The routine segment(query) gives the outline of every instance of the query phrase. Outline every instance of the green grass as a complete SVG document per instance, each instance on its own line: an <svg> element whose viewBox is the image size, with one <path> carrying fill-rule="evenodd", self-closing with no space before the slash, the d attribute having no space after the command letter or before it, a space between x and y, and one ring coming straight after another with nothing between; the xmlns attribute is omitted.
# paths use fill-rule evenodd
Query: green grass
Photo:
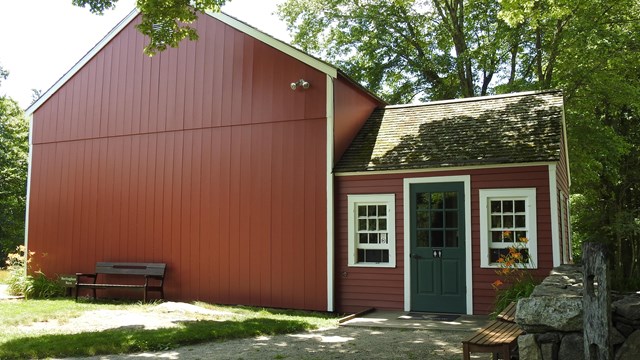
<svg viewBox="0 0 640 360"><path fill-rule="evenodd" d="M154 304L92 303L58 300L33 300L0 302L0 359L23 359L57 357L87 356L145 351L159 351L196 343L251 337L261 335L273 335L336 326L337 318L321 313L240 307L217 306L201 303L197 305L212 309L235 313L232 317L224 321L216 321L204 320L181 323L179 327L153 330L115 329L97 332L86 332L77 334L45 333L26 335L19 331L16 326L35 322L55 319L62 320L78 316L84 311L102 309L116 309L121 310L133 307L150 307Z"/></svg>

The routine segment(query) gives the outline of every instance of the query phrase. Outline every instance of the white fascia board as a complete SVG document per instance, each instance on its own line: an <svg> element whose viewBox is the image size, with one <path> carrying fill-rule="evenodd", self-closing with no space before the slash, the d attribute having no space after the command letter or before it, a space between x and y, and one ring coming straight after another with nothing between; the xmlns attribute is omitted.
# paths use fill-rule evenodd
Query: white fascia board
<svg viewBox="0 0 640 360"><path fill-rule="evenodd" d="M568 145L567 128L566 123L564 106L564 102L563 101L562 110L562 132L564 148L564 154L566 170L566 173L568 184L567 184L570 188L571 184L571 180L570 167L569 158Z"/></svg>
<svg viewBox="0 0 640 360"><path fill-rule="evenodd" d="M327 276L327 311L334 312L334 268L335 264L334 253L334 218L335 214L334 205L334 182L332 169L333 169L334 146L333 142L334 138L334 79L328 73L326 76L326 168L326 226Z"/></svg>
<svg viewBox="0 0 640 360"><path fill-rule="evenodd" d="M425 173L469 170L488 169L503 168L524 167L546 166L558 163L554 161L555 162L541 162L519 163L498 164L480 165L458 166L445 167L427 168L416 168L396 170L371 170L347 172L336 172L334 176L356 176L379 175L406 174Z"/></svg>
<svg viewBox="0 0 640 360"><path fill-rule="evenodd" d="M135 8L123 19L103 38L69 70L59 79L35 102L27 108L25 112L28 116L32 114L56 92L100 51L121 31L139 14L138 8Z"/></svg>
<svg viewBox="0 0 640 360"><path fill-rule="evenodd" d="M263 32L239 20L221 12L207 12L207 14L220 21L278 50L332 77L332 78L336 78L338 73L338 69L294 47Z"/></svg>

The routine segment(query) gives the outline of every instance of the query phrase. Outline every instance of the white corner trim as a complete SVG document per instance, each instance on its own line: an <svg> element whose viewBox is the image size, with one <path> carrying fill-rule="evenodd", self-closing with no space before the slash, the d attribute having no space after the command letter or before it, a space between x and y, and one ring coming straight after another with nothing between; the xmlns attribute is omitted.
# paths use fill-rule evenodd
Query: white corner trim
<svg viewBox="0 0 640 360"><path fill-rule="evenodd" d="M308 65L336 79L338 72L336 68L294 47L263 32L239 20L221 12L207 12L207 14L220 21L256 39L282 52Z"/></svg>
<svg viewBox="0 0 640 360"><path fill-rule="evenodd" d="M72 77L98 53L137 16L139 12L137 8L135 8L113 28L88 52L70 69L47 90L38 100L28 107L25 111L27 115L31 115Z"/></svg>
<svg viewBox="0 0 640 360"><path fill-rule="evenodd" d="M571 182L570 165L569 160L568 143L567 130L565 116L564 106L564 102L563 100L562 111L562 130L563 138L565 163L566 169L566 174L569 188L571 186Z"/></svg>
<svg viewBox="0 0 640 360"><path fill-rule="evenodd" d="M403 183L403 202L404 224L404 311L411 311L411 283L410 252L410 185L415 184L456 182L463 182L464 186L465 216L465 235L466 275L465 279L466 285L466 310L468 315L473 314L473 280L471 222L471 179L470 175L461 175L457 176L443 176L412 178L404 178Z"/></svg>
<svg viewBox="0 0 640 360"><path fill-rule="evenodd" d="M335 212L334 205L334 197L333 168L334 146L333 142L334 136L334 86L333 79L330 75L326 75L326 134L327 138L326 143L326 218L327 243L326 245L327 255L327 311L332 312L334 311L334 239L334 216Z"/></svg>
<svg viewBox="0 0 640 360"><path fill-rule="evenodd" d="M553 267L558 267L561 263L559 225L558 193L556 169L556 164L551 164L548 169L549 173L549 182L550 204L551 228L552 253L553 257Z"/></svg>
<svg viewBox="0 0 640 360"><path fill-rule="evenodd" d="M33 115L29 114L29 125L28 142L29 146L28 155L28 172L27 177L26 200L25 222L24 243L25 249L25 254L29 254L28 242L29 220L30 201L31 185L32 168L33 148Z"/></svg>

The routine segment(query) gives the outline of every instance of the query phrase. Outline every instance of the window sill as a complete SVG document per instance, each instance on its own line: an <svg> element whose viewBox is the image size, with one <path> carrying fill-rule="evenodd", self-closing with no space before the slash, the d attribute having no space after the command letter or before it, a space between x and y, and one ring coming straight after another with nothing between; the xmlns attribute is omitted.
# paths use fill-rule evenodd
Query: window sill
<svg viewBox="0 0 640 360"><path fill-rule="evenodd" d="M374 268L396 268L395 264L379 263L358 263L354 264L349 264L348 267L355 267Z"/></svg>

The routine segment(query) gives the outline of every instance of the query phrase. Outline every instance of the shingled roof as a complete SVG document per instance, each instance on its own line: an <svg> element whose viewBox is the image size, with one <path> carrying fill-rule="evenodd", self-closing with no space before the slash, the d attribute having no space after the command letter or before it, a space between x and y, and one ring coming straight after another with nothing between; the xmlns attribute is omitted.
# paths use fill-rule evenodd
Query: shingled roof
<svg viewBox="0 0 640 360"><path fill-rule="evenodd" d="M388 106L374 111L336 166L334 172L348 172L432 168L474 165L559 161L560 157L563 111L563 97L560 91L522 93L438 102L416 105Z"/></svg>

